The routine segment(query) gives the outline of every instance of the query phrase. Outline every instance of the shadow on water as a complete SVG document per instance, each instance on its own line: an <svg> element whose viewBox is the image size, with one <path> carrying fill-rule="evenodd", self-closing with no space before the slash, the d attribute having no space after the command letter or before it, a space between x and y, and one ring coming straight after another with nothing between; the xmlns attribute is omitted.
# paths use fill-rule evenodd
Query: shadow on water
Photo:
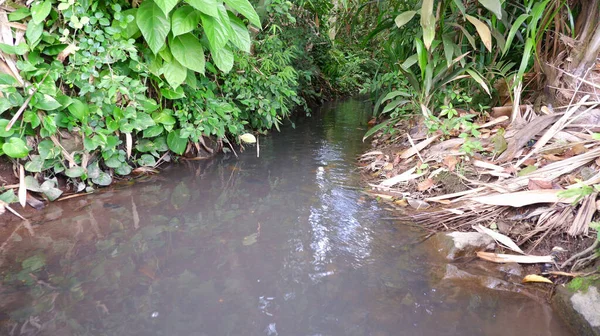
<svg viewBox="0 0 600 336"><path fill-rule="evenodd" d="M568 334L548 307L516 294L480 290L435 283L430 270L435 269L424 253L414 247L422 233L381 218L388 216L380 206L357 190L359 182L354 163L356 156L367 148L361 140L369 113L369 108L357 100L332 103L315 112L315 117L279 134L260 139L260 159L251 146L237 159L229 155L215 160L178 165L153 178L125 188L116 188L93 196L52 204L34 216L32 228L3 226L0 262L0 335L382 335L564 335Z"/></svg>

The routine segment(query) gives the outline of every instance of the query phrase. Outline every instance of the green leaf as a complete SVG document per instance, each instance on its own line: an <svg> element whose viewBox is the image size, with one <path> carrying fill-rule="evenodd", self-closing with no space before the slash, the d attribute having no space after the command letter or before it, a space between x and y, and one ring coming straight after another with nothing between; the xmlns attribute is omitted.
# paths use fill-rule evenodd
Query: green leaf
<svg viewBox="0 0 600 336"><path fill-rule="evenodd" d="M393 118L374 126L374 127L367 131L363 137L363 141L377 132L382 129L389 126L390 123L394 122L394 123L398 121L397 119Z"/></svg>
<svg viewBox="0 0 600 336"><path fill-rule="evenodd" d="M141 31L143 36L153 53L156 54L160 51L165 44L166 38L170 30L170 23L169 19L158 5L150 0L144 0L140 6L136 14L136 22Z"/></svg>
<svg viewBox="0 0 600 336"><path fill-rule="evenodd" d="M18 55L22 55L26 54L29 50L29 48L26 43L23 42L15 46L10 45L2 43L0 43L0 50L5 53L7 54Z"/></svg>
<svg viewBox="0 0 600 336"><path fill-rule="evenodd" d="M44 255L38 254L40 255L35 255L24 260L23 260L22 264L22 268L31 272L35 271L45 266L46 264L46 260Z"/></svg>
<svg viewBox="0 0 600 336"><path fill-rule="evenodd" d="M202 46L196 37L189 33L186 34L170 38L169 43L170 49L173 56L180 64L187 68L202 74L205 74L205 58Z"/></svg>
<svg viewBox="0 0 600 336"><path fill-rule="evenodd" d="M127 27L123 30L123 36L127 39L132 38L137 35L140 31L140 30L135 19L137 16L137 8L133 8L126 10L121 13L124 17L126 17L130 15L134 17L132 21L127 23Z"/></svg>
<svg viewBox="0 0 600 336"><path fill-rule="evenodd" d="M40 42L44 27L43 21L42 23L37 23L30 21L27 26L26 34L26 38L29 45L32 49L34 47Z"/></svg>
<svg viewBox="0 0 600 336"><path fill-rule="evenodd" d="M496 15L498 19L502 19L502 11L501 4L500 0L478 0L483 6L492 12Z"/></svg>
<svg viewBox="0 0 600 336"><path fill-rule="evenodd" d="M51 96L47 94L43 94L37 93L35 96L35 103L33 104L32 105L39 109L45 110L48 111L55 110L61 107L62 106L56 99Z"/></svg>
<svg viewBox="0 0 600 336"><path fill-rule="evenodd" d="M228 13L231 26L231 30L229 34L231 42L239 49L249 53L251 48L251 41L250 36L248 30L241 20L237 17L230 13Z"/></svg>
<svg viewBox="0 0 600 336"><path fill-rule="evenodd" d="M181 85L185 80L187 76L187 69L183 66L176 60L171 61L173 62L165 62L163 66L163 73L168 83L171 87L175 89Z"/></svg>
<svg viewBox="0 0 600 336"><path fill-rule="evenodd" d="M30 161L26 162L24 168L29 172L41 172L43 169L44 160L41 156L37 155L32 155Z"/></svg>
<svg viewBox="0 0 600 336"><path fill-rule="evenodd" d="M81 100L77 99L73 99L71 104L68 107L69 112L77 119L80 121L84 121L87 115L88 117L89 114L89 109L88 105L83 103Z"/></svg>
<svg viewBox="0 0 600 336"><path fill-rule="evenodd" d="M503 55L507 54L506 53L510 48L513 40L516 34L521 26L525 20L529 18L531 16L528 14L521 14L514 22L512 25L508 35L506 41L503 51Z"/></svg>
<svg viewBox="0 0 600 336"><path fill-rule="evenodd" d="M18 21L20 21L28 16L30 16L30 11L29 9L25 7L21 7L13 12L9 13L8 16L9 21L13 22Z"/></svg>
<svg viewBox="0 0 600 336"><path fill-rule="evenodd" d="M164 14L168 16L172 9L176 6L179 1L180 0L154 0L157 6L160 7Z"/></svg>
<svg viewBox="0 0 600 336"><path fill-rule="evenodd" d="M9 124L9 120L5 119L0 119L0 137L9 137L13 135L14 131L14 130L12 127L11 129L7 131L5 130L7 125Z"/></svg>
<svg viewBox="0 0 600 336"><path fill-rule="evenodd" d="M31 5L31 14L33 22L37 23L38 24L42 23L50 13L51 9L51 1L49 0L45 0L47 1L39 1Z"/></svg>
<svg viewBox="0 0 600 336"><path fill-rule="evenodd" d="M168 87L161 88L160 92L164 98L172 100L179 99L185 97L185 93L182 87L180 86L174 90ZM188 74L187 79L191 79L189 78L195 76L196 75L192 73Z"/></svg>
<svg viewBox="0 0 600 336"><path fill-rule="evenodd" d="M210 45L211 51L222 48L226 45L229 40L229 36L228 29L224 22L223 23L219 14L217 17L208 16L208 15L201 14L202 24L205 33ZM226 23L229 24L229 22Z"/></svg>
<svg viewBox="0 0 600 336"><path fill-rule="evenodd" d="M197 28L201 18L200 12L190 6L183 6L175 10L175 11L172 15L171 22L172 20L172 32L174 36L181 35L192 31Z"/></svg>
<svg viewBox="0 0 600 336"><path fill-rule="evenodd" d="M112 178L108 173L104 172L100 172L98 177L92 179L92 182L98 185L103 186L107 186L111 184L112 182Z"/></svg>
<svg viewBox="0 0 600 336"><path fill-rule="evenodd" d="M131 121L133 128L139 131L142 131L150 127L155 125L155 123L151 116L149 114L142 112L138 112L135 119Z"/></svg>
<svg viewBox="0 0 600 336"><path fill-rule="evenodd" d="M143 154L137 161L138 164L142 166L150 167L154 167L156 163L154 156L147 154Z"/></svg>
<svg viewBox="0 0 600 336"><path fill-rule="evenodd" d="M12 189L9 190L1 194L0 195L0 200L10 204L11 203L15 203L19 201L17 197Z"/></svg>
<svg viewBox="0 0 600 336"><path fill-rule="evenodd" d="M153 116L154 121L158 124L169 125L173 125L176 123L176 119L172 116L172 110L168 109L166 109L159 112L160 113L155 113Z"/></svg>
<svg viewBox="0 0 600 336"><path fill-rule="evenodd" d="M216 50L211 50L212 57L215 64L221 71L227 73L233 68L234 58L233 53L228 46L223 47L225 48L220 48Z"/></svg>
<svg viewBox="0 0 600 336"><path fill-rule="evenodd" d="M178 132L170 132L167 137L167 144L170 150L179 155L182 155L187 147L188 139L179 137Z"/></svg>
<svg viewBox="0 0 600 336"><path fill-rule="evenodd" d="M143 133L143 137L146 138L152 138L162 134L164 128L160 125L155 125L144 130Z"/></svg>
<svg viewBox="0 0 600 336"><path fill-rule="evenodd" d="M187 3L196 9L207 15L214 17L218 17L218 10L217 8L218 4L217 0L186 0Z"/></svg>
<svg viewBox="0 0 600 336"><path fill-rule="evenodd" d="M65 170L64 174L71 178L76 178L80 177L85 173L85 169L82 167L77 166Z"/></svg>
<svg viewBox="0 0 600 336"><path fill-rule="evenodd" d="M485 81L480 74L475 71L475 70L466 68L466 71L486 92L491 98L491 93L488 86Z"/></svg>
<svg viewBox="0 0 600 336"><path fill-rule="evenodd" d="M24 141L19 138L13 137L8 139L8 141L2 145L2 149L7 156L14 158L25 158L28 154L30 150L29 149Z"/></svg>
<svg viewBox="0 0 600 336"><path fill-rule="evenodd" d="M12 76L7 74L1 73L0 74L0 85L15 86L19 84L17 80Z"/></svg>
<svg viewBox="0 0 600 336"><path fill-rule="evenodd" d="M244 16L253 24L258 28L262 28L259 16L248 0L225 0L225 2L228 6L232 8Z"/></svg>
<svg viewBox="0 0 600 336"><path fill-rule="evenodd" d="M400 28L410 21L414 16L416 13L416 11L405 11L397 16L394 21L397 27Z"/></svg>

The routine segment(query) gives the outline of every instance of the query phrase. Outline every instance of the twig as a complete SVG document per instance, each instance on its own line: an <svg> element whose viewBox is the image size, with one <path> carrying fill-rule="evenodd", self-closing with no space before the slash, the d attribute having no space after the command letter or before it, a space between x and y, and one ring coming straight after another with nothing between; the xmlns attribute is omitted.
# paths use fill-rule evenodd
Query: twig
<svg viewBox="0 0 600 336"><path fill-rule="evenodd" d="M592 252L597 248L600 243L600 240L595 240L593 244L591 246L584 250L580 252L575 254L568 259L562 264L560 268L562 269L564 268L572 262L577 259L587 254Z"/></svg>
<svg viewBox="0 0 600 336"><path fill-rule="evenodd" d="M27 107L32 98L39 89L39 85L34 88L34 89L31 93L29 97L28 97L10 121L5 128L5 131L9 131L17 120ZM48 75L50 71L51 70L48 70L39 84L43 83Z"/></svg>
<svg viewBox="0 0 600 336"><path fill-rule="evenodd" d="M415 145L410 135L411 134L407 134L408 139L411 145L415 151L421 162L422 163L424 163L424 161L419 151Z"/></svg>

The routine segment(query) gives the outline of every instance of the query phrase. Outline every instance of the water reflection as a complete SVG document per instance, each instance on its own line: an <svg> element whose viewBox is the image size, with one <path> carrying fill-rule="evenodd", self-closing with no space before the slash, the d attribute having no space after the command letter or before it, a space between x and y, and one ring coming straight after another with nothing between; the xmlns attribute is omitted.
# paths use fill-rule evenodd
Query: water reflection
<svg viewBox="0 0 600 336"><path fill-rule="evenodd" d="M0 335L489 335L524 334L563 335L567 333L546 306L520 296L469 289L437 282L432 274L438 267L430 263L423 252L414 247L420 233L384 220L377 203L358 192L354 158L366 147L361 141L368 110L355 100L326 107L319 122L299 123L298 129L260 139L261 158L251 148L238 159L227 157L204 162L184 163L148 180L92 196L52 204L42 212L30 214L31 226L14 223L0 227Z"/></svg>

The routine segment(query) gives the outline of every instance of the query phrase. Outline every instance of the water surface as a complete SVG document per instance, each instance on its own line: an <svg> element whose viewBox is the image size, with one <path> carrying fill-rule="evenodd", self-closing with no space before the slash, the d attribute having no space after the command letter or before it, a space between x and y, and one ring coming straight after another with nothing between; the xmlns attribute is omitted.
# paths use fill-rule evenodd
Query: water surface
<svg viewBox="0 0 600 336"><path fill-rule="evenodd" d="M202 162L185 162L147 180L86 197L51 204L41 212L31 214L33 227L5 225L0 228L0 335L431 335L569 335L563 325L547 306L517 294L469 288L443 283L433 273L437 267L417 245L424 233L383 218L390 217L377 202L362 194L354 159L368 147L361 141L370 109L360 101L352 100L326 105L309 120L297 122L296 129L288 128L282 133L260 138L260 158L251 146L238 156L228 155Z"/></svg>

